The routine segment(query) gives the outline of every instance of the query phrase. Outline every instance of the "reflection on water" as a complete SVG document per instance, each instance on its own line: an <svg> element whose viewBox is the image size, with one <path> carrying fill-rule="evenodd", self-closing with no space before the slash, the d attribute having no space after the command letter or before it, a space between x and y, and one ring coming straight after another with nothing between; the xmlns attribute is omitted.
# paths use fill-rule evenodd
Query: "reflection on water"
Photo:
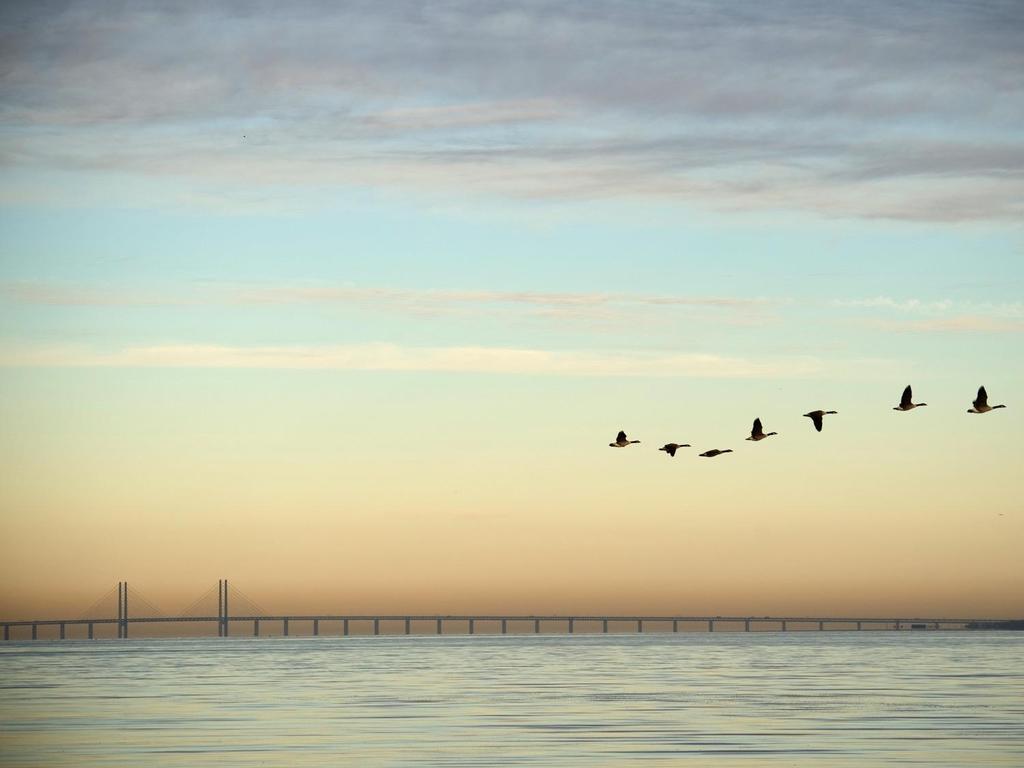
<svg viewBox="0 0 1024 768"><path fill-rule="evenodd" d="M422 637L81 641L0 643L0 765L169 766L471 765L606 766L669 764L729 766L1007 765L1024 765L1024 635L1011 633L805 633Z"/></svg>

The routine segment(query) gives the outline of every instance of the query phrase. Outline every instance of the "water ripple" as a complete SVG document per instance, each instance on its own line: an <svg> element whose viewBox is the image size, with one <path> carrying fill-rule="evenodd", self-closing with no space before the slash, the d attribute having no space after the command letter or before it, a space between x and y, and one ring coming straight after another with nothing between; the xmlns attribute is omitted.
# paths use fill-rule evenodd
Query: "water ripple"
<svg viewBox="0 0 1024 768"><path fill-rule="evenodd" d="M757 766L1024 765L1024 636L1012 633L791 633L728 634L325 638L11 642L0 645L0 764L21 766L256 765L592 766L669 765Z"/></svg>

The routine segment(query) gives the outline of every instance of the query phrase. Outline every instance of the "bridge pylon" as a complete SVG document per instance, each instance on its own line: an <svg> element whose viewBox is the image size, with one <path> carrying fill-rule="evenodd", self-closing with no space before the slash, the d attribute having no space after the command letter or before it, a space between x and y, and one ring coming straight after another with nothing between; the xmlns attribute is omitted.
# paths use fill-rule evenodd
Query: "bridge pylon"
<svg viewBox="0 0 1024 768"><path fill-rule="evenodd" d="M117 628L117 638L124 639L128 637L128 583L126 582L118 582L118 605Z"/></svg>
<svg viewBox="0 0 1024 768"><path fill-rule="evenodd" d="M228 579L222 579L218 581L218 636L225 637L229 636L228 587Z"/></svg>

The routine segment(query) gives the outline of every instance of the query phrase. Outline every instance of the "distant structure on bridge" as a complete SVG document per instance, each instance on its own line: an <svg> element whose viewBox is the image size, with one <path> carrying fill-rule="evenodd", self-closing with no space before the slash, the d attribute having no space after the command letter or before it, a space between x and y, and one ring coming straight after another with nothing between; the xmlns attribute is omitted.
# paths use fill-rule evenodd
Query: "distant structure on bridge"
<svg viewBox="0 0 1024 768"><path fill-rule="evenodd" d="M216 625L218 637L229 637L232 627L251 629L251 636L258 637L270 627L279 626L282 636L290 636L297 625L306 629L305 634L348 636L353 628L361 630L358 634L413 635L477 634L479 629L489 634L562 633L656 632L703 631L891 630L1024 629L1024 621L984 618L785 616L616 615L519 615L357 614L269 614L235 587L229 598L228 580L223 579L177 615L165 615L136 590L132 591L132 605L141 604L142 614L129 616L129 583L119 581L116 587L116 617L99 615L114 595L114 587L78 618L1 620L4 641L27 638L16 630L29 629L31 640L39 639L39 627L56 628L56 639L66 640L70 627L84 628L78 639L94 639L96 628L116 625L116 638L128 639L130 627L152 627ZM217 589L217 615L210 615L204 605ZM228 610L231 604L242 609L233 616Z"/></svg>

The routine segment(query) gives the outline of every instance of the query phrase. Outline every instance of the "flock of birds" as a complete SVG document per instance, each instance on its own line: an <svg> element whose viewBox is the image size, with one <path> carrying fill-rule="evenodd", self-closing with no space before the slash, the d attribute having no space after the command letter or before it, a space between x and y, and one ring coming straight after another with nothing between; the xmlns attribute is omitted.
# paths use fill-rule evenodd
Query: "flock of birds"
<svg viewBox="0 0 1024 768"><path fill-rule="evenodd" d="M976 398L972 403L973 407L967 410L968 413L982 414L997 409L1007 407L1003 404L988 405L988 397L985 387L980 386ZM915 408L926 406L928 403L913 403L912 387L908 385L904 390L899 404L892 410L909 411ZM760 418L755 418L750 435L746 440L756 442L777 434L776 432L765 433ZM812 420L816 431L821 432L823 427L823 416L839 413L833 410L815 410L802 415ZM620 430L615 441L608 446L620 448L639 443L639 440L629 440L625 432ZM673 442L664 445L659 450L667 453L670 457L674 457L678 449L692 446ZM719 449L715 448L703 452L698 455L709 458L732 452L732 449Z"/></svg>

